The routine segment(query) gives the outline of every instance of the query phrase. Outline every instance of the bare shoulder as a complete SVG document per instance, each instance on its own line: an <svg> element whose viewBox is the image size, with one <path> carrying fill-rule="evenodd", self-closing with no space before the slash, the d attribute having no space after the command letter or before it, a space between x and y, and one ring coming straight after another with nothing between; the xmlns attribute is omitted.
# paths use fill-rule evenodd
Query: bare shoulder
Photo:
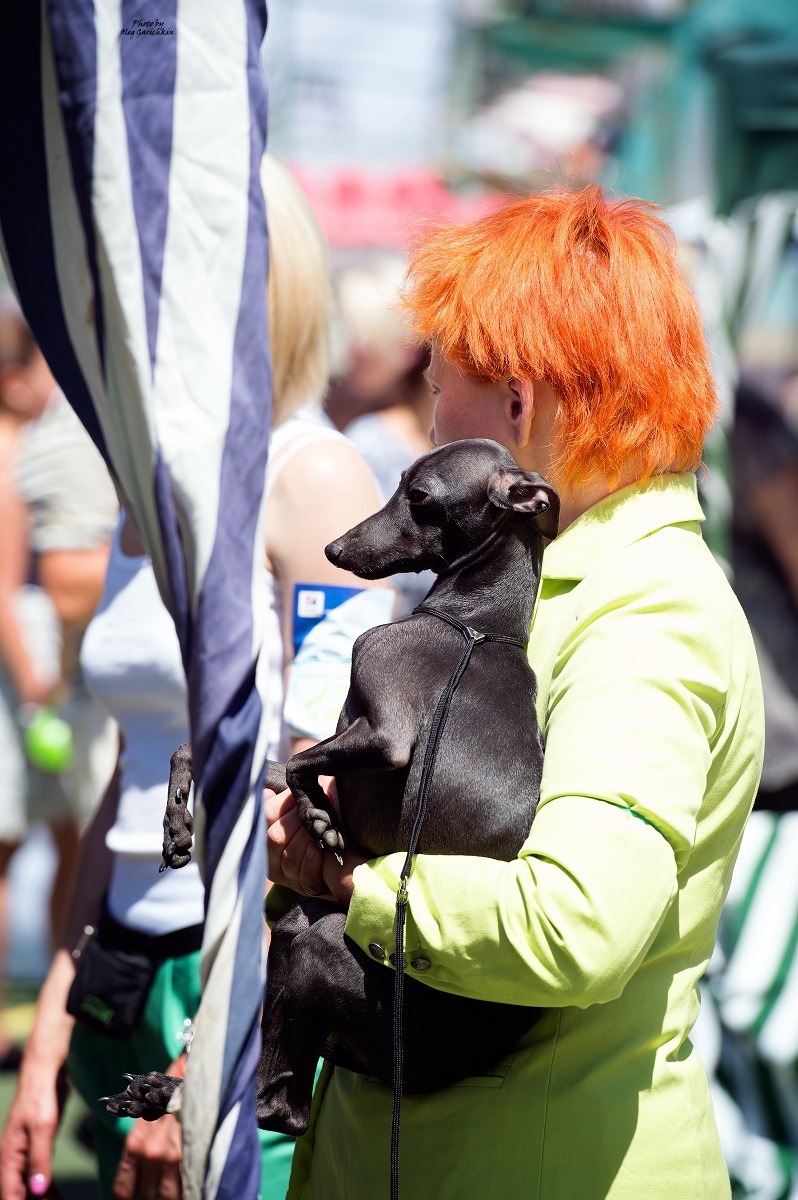
<svg viewBox="0 0 798 1200"><path fill-rule="evenodd" d="M289 502L293 497L318 498L345 493L361 493L373 503L372 512L381 506L372 474L356 448L343 438L330 438L313 440L297 451L275 481L273 494L275 500Z"/></svg>
<svg viewBox="0 0 798 1200"><path fill-rule="evenodd" d="M293 563L304 577L324 581L326 568L322 547L379 509L380 501L373 477L356 450L341 438L320 438L305 445L292 456L276 478L269 500L266 522L266 547L268 558L279 574L284 574Z"/></svg>

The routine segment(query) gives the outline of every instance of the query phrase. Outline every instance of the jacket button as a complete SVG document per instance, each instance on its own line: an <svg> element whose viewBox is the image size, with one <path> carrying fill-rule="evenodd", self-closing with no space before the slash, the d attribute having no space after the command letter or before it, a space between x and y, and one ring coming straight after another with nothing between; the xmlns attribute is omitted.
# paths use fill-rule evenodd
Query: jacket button
<svg viewBox="0 0 798 1200"><path fill-rule="evenodd" d="M411 965L414 970L421 972L428 970L431 965L430 961L424 957L419 957L412 960Z"/></svg>
<svg viewBox="0 0 798 1200"><path fill-rule="evenodd" d="M380 961L384 960L386 956L384 947L378 943L373 942L368 945L369 953L376 959Z"/></svg>

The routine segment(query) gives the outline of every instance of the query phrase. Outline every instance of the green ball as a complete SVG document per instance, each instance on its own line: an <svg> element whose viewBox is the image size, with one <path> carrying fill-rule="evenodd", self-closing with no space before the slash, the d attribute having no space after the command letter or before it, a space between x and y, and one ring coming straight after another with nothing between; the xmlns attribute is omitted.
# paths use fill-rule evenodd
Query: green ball
<svg viewBox="0 0 798 1200"><path fill-rule="evenodd" d="M71 768L74 757L74 747L71 727L50 708L43 707L38 709L25 729L23 737L25 750L30 763L35 767L45 772L58 774Z"/></svg>

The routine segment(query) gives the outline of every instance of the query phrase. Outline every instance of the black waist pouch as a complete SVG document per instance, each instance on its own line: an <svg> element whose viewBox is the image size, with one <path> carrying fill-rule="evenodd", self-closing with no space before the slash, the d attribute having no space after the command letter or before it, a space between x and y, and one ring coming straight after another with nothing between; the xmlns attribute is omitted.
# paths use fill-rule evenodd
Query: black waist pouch
<svg viewBox="0 0 798 1200"><path fill-rule="evenodd" d="M90 937L81 951L75 978L71 986L67 1002L67 1011L85 1026L113 1038L122 1039L129 1037L139 1023L159 963L144 954L131 952L103 945L99 933Z"/></svg>
<svg viewBox="0 0 798 1200"><path fill-rule="evenodd" d="M115 1039L124 1039L130 1036L138 1026L158 968L166 959L180 957L198 950L202 941L202 924L161 936L153 937L126 928L105 913L96 932L91 933L81 945L77 954L77 971L67 999L67 1011L86 1027Z"/></svg>

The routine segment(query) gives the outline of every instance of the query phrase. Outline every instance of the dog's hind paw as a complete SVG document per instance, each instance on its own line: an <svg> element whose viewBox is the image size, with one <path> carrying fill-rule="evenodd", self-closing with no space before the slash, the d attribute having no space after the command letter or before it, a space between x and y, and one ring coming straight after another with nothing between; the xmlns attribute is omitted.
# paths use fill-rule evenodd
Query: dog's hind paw
<svg viewBox="0 0 798 1200"><path fill-rule="evenodd" d="M256 1108L257 1125L260 1129L287 1135L296 1138L307 1132L310 1120L310 1103L295 1108L290 1105L284 1092L273 1095L258 1097Z"/></svg>
<svg viewBox="0 0 798 1200"><path fill-rule="evenodd" d="M169 867L177 869L190 862L194 823L192 814L186 807L193 776L193 764L191 744L186 743L177 748L171 758L166 810L163 820L163 861L158 871L162 872Z"/></svg>
<svg viewBox="0 0 798 1200"><path fill-rule="evenodd" d="M100 1102L105 1104L106 1111L114 1115L121 1116L140 1117L147 1121L154 1121L177 1108L176 1096L183 1083L182 1079L165 1075L159 1072L150 1072L145 1074L137 1075L126 1074L122 1077L128 1080L128 1085L124 1092L108 1097L102 1097Z"/></svg>
<svg viewBox="0 0 798 1200"><path fill-rule="evenodd" d="M340 863L342 863L342 856L345 846L343 836L333 823L333 819L329 813L322 809L311 808L306 815L312 832L322 850L326 850L333 854Z"/></svg>

